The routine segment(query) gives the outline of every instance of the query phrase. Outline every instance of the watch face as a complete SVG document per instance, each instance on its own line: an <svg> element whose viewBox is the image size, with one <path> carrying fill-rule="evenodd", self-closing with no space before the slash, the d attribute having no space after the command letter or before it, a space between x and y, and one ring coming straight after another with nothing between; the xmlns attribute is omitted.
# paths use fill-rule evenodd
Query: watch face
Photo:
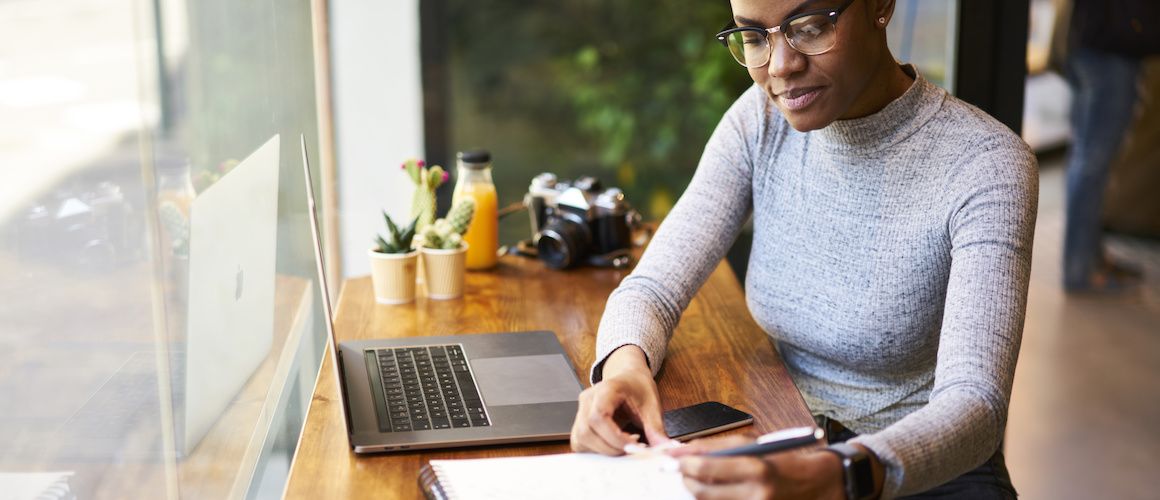
<svg viewBox="0 0 1160 500"><path fill-rule="evenodd" d="M855 487L858 494L858 498L862 498L872 494L874 489L872 468L868 457L862 457L862 459L852 466L853 476Z"/></svg>
<svg viewBox="0 0 1160 500"><path fill-rule="evenodd" d="M873 474L869 456L859 448L843 443L828 446L828 450L837 454L840 458L844 473L844 480L848 497L854 499L862 499L869 498L874 492Z"/></svg>

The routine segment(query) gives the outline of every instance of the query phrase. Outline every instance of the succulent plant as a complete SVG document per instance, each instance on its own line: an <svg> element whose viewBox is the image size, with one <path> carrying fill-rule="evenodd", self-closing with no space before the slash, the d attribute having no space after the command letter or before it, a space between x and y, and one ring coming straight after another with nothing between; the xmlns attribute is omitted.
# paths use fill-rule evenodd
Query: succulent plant
<svg viewBox="0 0 1160 500"><path fill-rule="evenodd" d="M412 251L412 242L416 232L416 227L417 219L412 220L410 224L400 229L384 210L383 214L388 230L387 238L385 239L380 235L376 235L376 251L382 253L395 254L404 253L408 253Z"/></svg>
<svg viewBox="0 0 1160 500"><path fill-rule="evenodd" d="M473 199L465 198L454 205L445 218L437 219L420 232L421 246L434 249L455 249L460 247L463 242L462 236L466 231L474 214L475 203Z"/></svg>
<svg viewBox="0 0 1160 500"><path fill-rule="evenodd" d="M411 180L417 185L413 195L411 216L417 218L417 229L421 230L429 225L434 221L436 210L436 190L439 186L448 181L449 175L441 166L435 165L427 168L425 161L412 159L402 163L402 169L406 171Z"/></svg>
<svg viewBox="0 0 1160 500"><path fill-rule="evenodd" d="M450 224L453 230L460 235L465 234L474 216L475 202L473 198L465 197L452 207L445 218Z"/></svg>

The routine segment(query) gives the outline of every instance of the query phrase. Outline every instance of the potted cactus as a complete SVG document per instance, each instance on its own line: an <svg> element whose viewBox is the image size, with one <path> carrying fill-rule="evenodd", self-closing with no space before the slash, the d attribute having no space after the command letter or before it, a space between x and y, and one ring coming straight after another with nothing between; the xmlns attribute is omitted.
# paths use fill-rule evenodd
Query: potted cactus
<svg viewBox="0 0 1160 500"><path fill-rule="evenodd" d="M465 198L453 206L445 218L436 220L421 231L419 237L419 246L423 256L423 261L428 297L434 299L453 299L462 295L465 283L466 259L467 244L463 240L462 235L467 229L474 214L475 204L473 199Z"/></svg>
<svg viewBox="0 0 1160 500"><path fill-rule="evenodd" d="M437 165L428 167L423 160L411 159L403 163L401 167L416 186L412 199L411 216L417 218L416 230L421 231L434 222L436 207L436 189L449 180L449 174L441 166Z"/></svg>
<svg viewBox="0 0 1160 500"><path fill-rule="evenodd" d="M387 236L376 235L376 246L368 251L371 260L372 280L376 301L383 304L399 304L413 301L415 296L416 269L419 252L412 245L416 230L417 218L401 229L385 211L383 214L388 230Z"/></svg>

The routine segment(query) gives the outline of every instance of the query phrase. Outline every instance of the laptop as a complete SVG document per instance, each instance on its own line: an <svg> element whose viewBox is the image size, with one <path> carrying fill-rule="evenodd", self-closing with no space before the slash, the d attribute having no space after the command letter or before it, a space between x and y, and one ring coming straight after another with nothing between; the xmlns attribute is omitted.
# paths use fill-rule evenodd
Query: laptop
<svg viewBox="0 0 1160 500"><path fill-rule="evenodd" d="M181 455L189 454L216 422L271 351L274 332L278 217L278 193L280 162L280 136L275 134L219 180L199 194L192 204L190 214L189 295L184 370L172 370L183 377L174 381L178 420L178 450Z"/></svg>
<svg viewBox="0 0 1160 500"><path fill-rule="evenodd" d="M275 314L280 138L276 134L196 198L190 206L188 277L188 306L184 332L169 334L167 349L133 350L56 432L56 442L62 443L54 456L59 460L106 460L155 462L164 456L161 437L165 433L161 406L172 404L176 456L184 459L194 454L200 442L217 423L271 351ZM168 355L169 400L159 401L159 357Z"/></svg>
<svg viewBox="0 0 1160 500"><path fill-rule="evenodd" d="M354 453L367 453L530 442L568 440L581 387L574 368L554 333L547 331L497 333L348 341L340 343L335 337L333 315L326 278L305 137L300 137L310 221L330 352L333 358L349 442Z"/></svg>

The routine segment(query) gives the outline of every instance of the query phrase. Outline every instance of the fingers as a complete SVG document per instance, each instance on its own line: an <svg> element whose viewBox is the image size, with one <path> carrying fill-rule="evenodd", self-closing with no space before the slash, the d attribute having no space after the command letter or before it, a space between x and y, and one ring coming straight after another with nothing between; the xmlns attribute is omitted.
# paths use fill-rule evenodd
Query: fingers
<svg viewBox="0 0 1160 500"><path fill-rule="evenodd" d="M589 429L584 429L579 434L578 439L573 439L573 450L577 452L585 452L596 453L604 455L615 456L624 454L623 446L619 447L609 443L602 437L594 433Z"/></svg>
<svg viewBox="0 0 1160 500"><path fill-rule="evenodd" d="M644 433L648 440L651 446L658 446L667 443L672 440L668 437L664 427L662 415L659 403L655 398L650 398L651 401L642 405L637 412L636 418L640 420Z"/></svg>
<svg viewBox="0 0 1160 500"><path fill-rule="evenodd" d="M577 417L574 421L571 434L572 449L577 452L590 452L613 456L623 454L623 445L618 446L609 442L592 428L590 422L594 414L585 408L586 404L582 402Z"/></svg>
<svg viewBox="0 0 1160 500"><path fill-rule="evenodd" d="M585 390L581 393L577 415L572 427L571 440L573 450L580 452L592 452L608 455L622 455L626 444L638 442L639 435L632 435L622 430L615 422L614 415L617 409L625 405L626 401L625 391L614 382L606 381Z"/></svg>
<svg viewBox="0 0 1160 500"><path fill-rule="evenodd" d="M754 482L761 483L765 476L766 464L761 459L753 457L730 457L726 458L718 457L688 456L680 459L680 471L687 478L705 484L714 484L748 482Z"/></svg>
<svg viewBox="0 0 1160 500"><path fill-rule="evenodd" d="M613 398L594 396L590 402L591 408L585 417L587 427L591 432L610 447L614 451L604 454L619 455L624 453L623 449L626 444L636 442L631 435L620 428L616 423L613 417L616 410L623 404L623 400L617 396Z"/></svg>
<svg viewBox="0 0 1160 500"><path fill-rule="evenodd" d="M688 456L678 459L685 487L698 499L730 499L771 498L773 493L773 484L769 481L770 475L769 464L760 458L752 457L721 457ZM737 436L729 439L702 440L698 445L704 448L716 446L711 441L721 444L734 444L739 441L748 443L748 439Z"/></svg>
<svg viewBox="0 0 1160 500"><path fill-rule="evenodd" d="M650 446L659 446L672 441L666 434L664 426L658 391L654 381L649 376L632 379L625 388L629 395L623 409L631 421L640 427L647 439Z"/></svg>
<svg viewBox="0 0 1160 500"><path fill-rule="evenodd" d="M620 423L627 421L637 424L652 446L662 445L671 441L665 433L657 389L649 371L642 370L637 372L626 372L596 384L581 393L577 415L572 431L572 444L575 451L591 451L611 455L623 454L625 445L638 442L640 435L632 435L621 428Z"/></svg>
<svg viewBox="0 0 1160 500"><path fill-rule="evenodd" d="M573 451L578 452L589 452L607 455L618 455L623 453L623 449L617 451L616 447L606 442L603 438L596 434L588 427L586 419L578 415L573 424L571 435L571 443Z"/></svg>
<svg viewBox="0 0 1160 500"><path fill-rule="evenodd" d="M683 481L685 487L693 496L699 500L749 499L758 498L769 498L770 496L765 485L759 482L752 482L717 484L706 484L686 477Z"/></svg>
<svg viewBox="0 0 1160 500"><path fill-rule="evenodd" d="M764 462L758 458L746 457L717 458L694 456L680 459L680 469L685 487L698 499L767 498L768 488L764 480L765 476Z"/></svg>

